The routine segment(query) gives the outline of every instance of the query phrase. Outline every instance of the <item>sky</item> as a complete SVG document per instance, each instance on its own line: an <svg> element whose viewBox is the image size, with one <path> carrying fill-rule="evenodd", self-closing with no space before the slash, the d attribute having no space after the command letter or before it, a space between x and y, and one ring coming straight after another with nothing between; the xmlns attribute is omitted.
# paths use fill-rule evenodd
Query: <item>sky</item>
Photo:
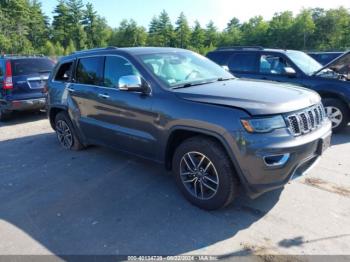
<svg viewBox="0 0 350 262"><path fill-rule="evenodd" d="M229 20L233 17L237 17L241 22L245 22L250 18L257 15L261 15L266 19L270 19L274 13L289 10L298 13L302 8L317 7L328 9L343 6L350 9L350 0L254 0L197 0L83 0L84 3L91 2L100 15L106 18L108 23L112 27L117 27L122 19L133 19L139 24L147 28L152 17L159 14L163 9L167 11L174 24L181 11L184 12L191 25L197 19L203 27L212 19L216 26L221 30L225 28ZM42 4L45 14L52 18L52 12L57 3L57 0L43 0Z"/></svg>

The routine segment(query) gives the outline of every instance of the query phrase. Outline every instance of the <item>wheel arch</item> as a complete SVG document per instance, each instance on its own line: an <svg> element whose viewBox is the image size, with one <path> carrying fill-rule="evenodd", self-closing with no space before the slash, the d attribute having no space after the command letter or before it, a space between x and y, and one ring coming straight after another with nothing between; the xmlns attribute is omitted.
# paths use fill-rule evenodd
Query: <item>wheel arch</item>
<svg viewBox="0 0 350 262"><path fill-rule="evenodd" d="M165 167L168 171L172 169L172 159L176 149L183 141L192 137L198 136L202 136L215 141L219 144L228 155L234 169L238 177L239 181L244 183L245 180L242 172L238 164L238 162L233 152L230 148L224 137L220 134L215 132L191 127L186 127L182 126L180 127L176 127L171 130L169 135L167 141L164 154L164 159Z"/></svg>
<svg viewBox="0 0 350 262"><path fill-rule="evenodd" d="M51 106L49 110L48 115L51 127L55 130L55 119L58 113L62 112L68 112L67 107L59 105L54 105L56 106Z"/></svg>
<svg viewBox="0 0 350 262"><path fill-rule="evenodd" d="M350 114L350 105L348 100L347 102L347 99L343 96L339 94L332 92L324 91L320 91L319 93L322 99L331 98L336 99L340 101L345 105L346 105L349 111Z"/></svg>

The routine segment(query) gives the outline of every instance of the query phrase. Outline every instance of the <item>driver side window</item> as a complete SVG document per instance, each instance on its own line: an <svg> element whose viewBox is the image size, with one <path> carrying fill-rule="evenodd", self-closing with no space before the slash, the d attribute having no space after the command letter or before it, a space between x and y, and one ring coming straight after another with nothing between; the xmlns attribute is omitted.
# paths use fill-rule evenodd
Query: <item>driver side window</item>
<svg viewBox="0 0 350 262"><path fill-rule="evenodd" d="M104 82L104 86L107 87L114 88L118 88L119 79L124 76L129 76L131 75L140 76L139 72L138 71L130 62L125 59L121 57L115 56L107 56L105 62Z"/></svg>
<svg viewBox="0 0 350 262"><path fill-rule="evenodd" d="M282 75L286 74L286 68L291 67L291 66L287 61L286 59L277 55L262 55L260 58L260 70L259 68L260 73L278 75Z"/></svg>

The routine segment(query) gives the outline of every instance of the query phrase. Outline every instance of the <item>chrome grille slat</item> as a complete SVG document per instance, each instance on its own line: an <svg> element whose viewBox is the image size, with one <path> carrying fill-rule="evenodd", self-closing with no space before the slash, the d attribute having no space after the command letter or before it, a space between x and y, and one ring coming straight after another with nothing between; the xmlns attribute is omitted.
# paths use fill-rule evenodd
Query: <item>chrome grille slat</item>
<svg viewBox="0 0 350 262"><path fill-rule="evenodd" d="M286 117L287 123L288 121L288 126L293 135L296 136L302 135L313 131L321 126L326 117L325 114L322 104L317 104L319 105L316 105L301 111L287 115Z"/></svg>

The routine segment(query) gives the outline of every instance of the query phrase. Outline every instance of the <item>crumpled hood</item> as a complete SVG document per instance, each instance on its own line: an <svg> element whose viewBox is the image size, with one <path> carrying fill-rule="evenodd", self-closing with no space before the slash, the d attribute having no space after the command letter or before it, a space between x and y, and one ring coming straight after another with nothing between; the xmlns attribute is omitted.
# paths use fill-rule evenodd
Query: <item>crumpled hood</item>
<svg viewBox="0 0 350 262"><path fill-rule="evenodd" d="M324 69L328 68L331 69L340 74L349 75L350 73L350 51L346 52L342 55L332 61L326 65L316 72L313 74L316 74L323 70Z"/></svg>
<svg viewBox="0 0 350 262"><path fill-rule="evenodd" d="M320 102L320 97L316 92L303 88L291 85L265 81L257 81L238 79L228 81L211 83L204 85L196 86L173 90L180 97L184 99L193 101L234 107L243 109L253 115L265 115L285 113L300 110Z"/></svg>

